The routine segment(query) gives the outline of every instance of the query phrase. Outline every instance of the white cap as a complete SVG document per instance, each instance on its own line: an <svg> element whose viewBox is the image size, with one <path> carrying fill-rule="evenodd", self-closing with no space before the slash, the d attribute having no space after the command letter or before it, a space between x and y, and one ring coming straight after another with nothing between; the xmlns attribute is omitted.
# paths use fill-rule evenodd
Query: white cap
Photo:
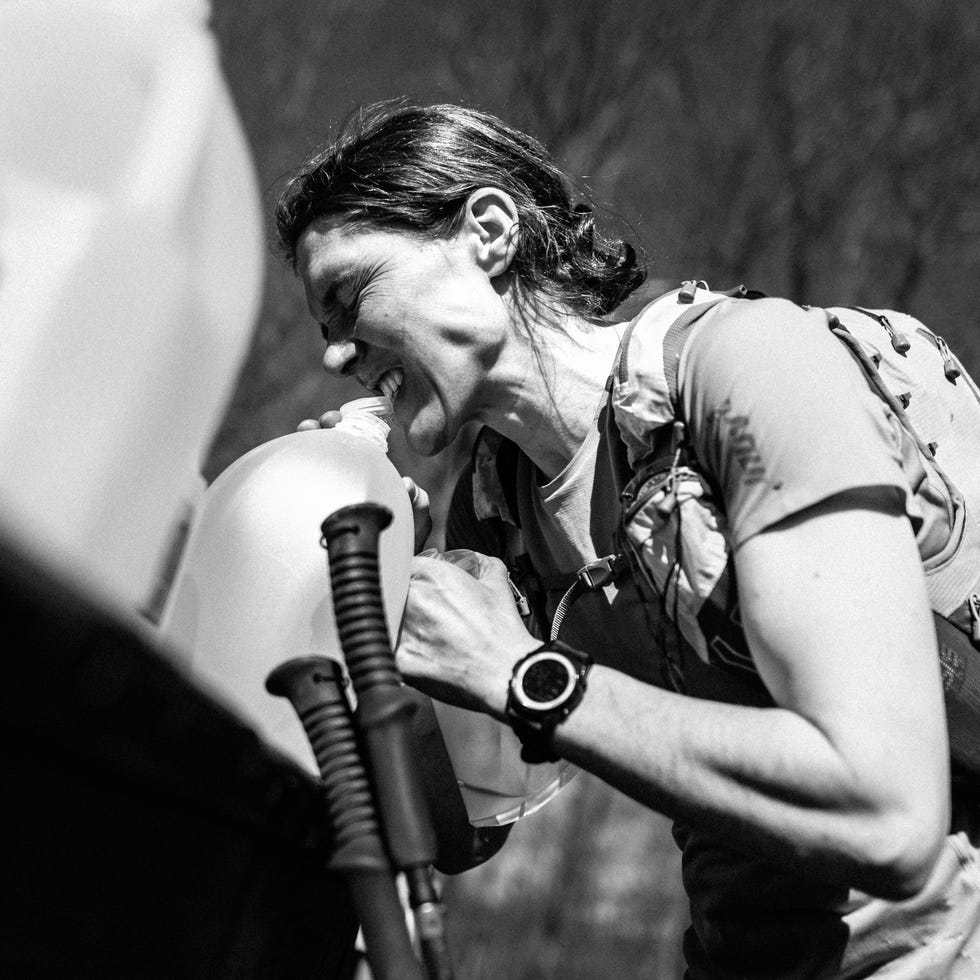
<svg viewBox="0 0 980 980"><path fill-rule="evenodd" d="M389 396L383 395L359 398L345 403L338 409L344 417L356 412L366 412L387 419L393 415L393 405Z"/></svg>
<svg viewBox="0 0 980 980"><path fill-rule="evenodd" d="M336 428L356 433L370 440L387 454L388 448L388 439L393 408L390 398L382 394L382 396L361 398L346 403L340 407L342 419Z"/></svg>

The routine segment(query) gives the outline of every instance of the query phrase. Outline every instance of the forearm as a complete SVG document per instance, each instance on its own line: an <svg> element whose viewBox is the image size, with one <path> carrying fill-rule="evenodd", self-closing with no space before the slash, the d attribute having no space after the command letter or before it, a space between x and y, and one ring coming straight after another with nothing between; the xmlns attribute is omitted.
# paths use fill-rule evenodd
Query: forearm
<svg viewBox="0 0 980 980"><path fill-rule="evenodd" d="M932 836L927 829L907 826L917 816L904 813L901 798L891 799L880 788L888 779L871 782L865 778L866 764L856 768L845 747L836 746L817 726L792 710L742 707L684 697L646 685L612 669L596 666L590 674L587 697L555 733L557 751L642 803L676 819L709 828L732 846L821 878L890 896L915 890L916 880L905 864L929 863L907 849L917 839L928 849Z"/></svg>
<svg viewBox="0 0 980 980"><path fill-rule="evenodd" d="M606 667L593 667L584 699L556 731L557 751L653 809L712 832L732 846L811 875L889 897L901 897L921 887L940 849L948 823L948 750L936 643L915 543L904 520L890 513L828 505L797 527L778 528L749 540L737 553L742 621L760 678L779 707L763 709L702 700L664 691ZM479 582L444 562L416 559L398 657L405 678L432 696L503 719L513 664L537 645L516 614L502 564L490 562Z"/></svg>

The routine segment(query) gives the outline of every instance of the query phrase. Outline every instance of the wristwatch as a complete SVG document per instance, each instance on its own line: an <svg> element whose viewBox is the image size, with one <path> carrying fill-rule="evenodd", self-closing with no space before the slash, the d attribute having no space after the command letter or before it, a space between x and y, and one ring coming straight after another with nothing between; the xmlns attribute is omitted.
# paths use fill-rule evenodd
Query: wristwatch
<svg viewBox="0 0 980 980"><path fill-rule="evenodd" d="M564 720L581 701L586 689L586 679L593 662L589 656L558 641L552 641L543 645L525 656L515 665L509 686L506 710L508 722L522 744L521 758L528 763L553 762L559 759L551 744L555 727Z"/></svg>

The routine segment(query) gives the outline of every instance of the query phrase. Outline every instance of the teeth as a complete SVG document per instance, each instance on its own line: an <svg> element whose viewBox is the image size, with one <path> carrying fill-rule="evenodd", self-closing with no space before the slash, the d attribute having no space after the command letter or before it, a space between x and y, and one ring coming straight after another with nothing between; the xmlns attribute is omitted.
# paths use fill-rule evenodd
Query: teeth
<svg viewBox="0 0 980 980"><path fill-rule="evenodd" d="M404 379L404 374L402 368L394 368L385 373L378 382L377 387L386 395L393 400L395 399Z"/></svg>

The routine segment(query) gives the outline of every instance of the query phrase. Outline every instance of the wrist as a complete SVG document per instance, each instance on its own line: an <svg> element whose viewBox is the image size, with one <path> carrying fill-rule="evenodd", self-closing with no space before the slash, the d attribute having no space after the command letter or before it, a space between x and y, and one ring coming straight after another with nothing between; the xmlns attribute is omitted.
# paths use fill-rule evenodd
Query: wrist
<svg viewBox="0 0 980 980"><path fill-rule="evenodd" d="M509 726L510 722L508 712L509 688L515 666L532 653L541 647L542 641L536 637L528 636L527 641L519 644L516 659L510 660L501 665L502 669L494 672L486 694L486 711L497 721Z"/></svg>
<svg viewBox="0 0 980 980"><path fill-rule="evenodd" d="M592 660L588 655L557 641L551 641L535 648L516 661L507 689L506 720L522 743L522 760L532 763L557 761L559 757L553 746L554 731L580 704L585 693Z"/></svg>

